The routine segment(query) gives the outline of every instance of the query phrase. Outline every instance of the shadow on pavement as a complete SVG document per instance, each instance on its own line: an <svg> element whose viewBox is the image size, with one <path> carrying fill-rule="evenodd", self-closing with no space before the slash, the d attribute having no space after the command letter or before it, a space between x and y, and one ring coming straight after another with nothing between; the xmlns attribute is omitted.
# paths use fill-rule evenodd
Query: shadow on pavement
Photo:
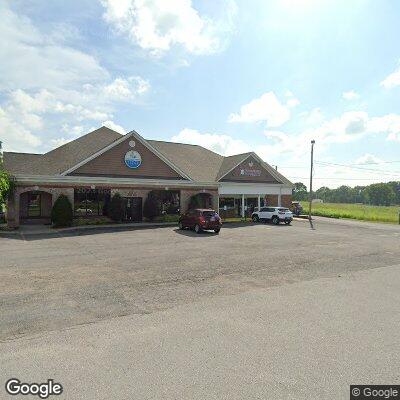
<svg viewBox="0 0 400 400"><path fill-rule="evenodd" d="M19 230L8 232L0 232L0 240L5 239L13 240L32 241L42 240L46 239L72 237L87 236L103 234L107 233L126 232L138 230L163 229L173 229L174 232L185 236L200 237L216 236L219 235L212 231L204 231L200 235L195 233L194 231L186 230L181 231L175 226L126 226L122 225L119 227L97 227L82 229L73 229L64 231L52 230L50 229L46 232L32 232L24 230ZM277 229L290 226L282 224L277 225L261 223L245 222L236 222L234 223L227 223L222 226L222 230L247 227L252 227L256 225L266 225L276 227Z"/></svg>

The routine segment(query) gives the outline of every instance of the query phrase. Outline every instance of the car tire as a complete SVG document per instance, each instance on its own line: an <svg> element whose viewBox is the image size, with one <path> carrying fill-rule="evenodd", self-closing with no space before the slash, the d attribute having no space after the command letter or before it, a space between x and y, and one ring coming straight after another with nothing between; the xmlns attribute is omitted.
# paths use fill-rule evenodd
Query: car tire
<svg viewBox="0 0 400 400"><path fill-rule="evenodd" d="M221 233L220 232L220 228L216 228L218 229L214 229L214 232L217 234Z"/></svg>
<svg viewBox="0 0 400 400"><path fill-rule="evenodd" d="M179 222L179 226L178 224L180 230L183 230L184 228L183 224L181 223L183 222Z"/></svg>
<svg viewBox="0 0 400 400"><path fill-rule="evenodd" d="M196 224L194 228L195 232L198 234L200 234L202 231L201 227L197 224Z"/></svg>
<svg viewBox="0 0 400 400"><path fill-rule="evenodd" d="M252 218L253 222L257 223L258 221L259 223L259 219L258 215L254 215Z"/></svg>
<svg viewBox="0 0 400 400"><path fill-rule="evenodd" d="M273 216L272 219L272 223L275 225L279 225L279 217L275 216Z"/></svg>

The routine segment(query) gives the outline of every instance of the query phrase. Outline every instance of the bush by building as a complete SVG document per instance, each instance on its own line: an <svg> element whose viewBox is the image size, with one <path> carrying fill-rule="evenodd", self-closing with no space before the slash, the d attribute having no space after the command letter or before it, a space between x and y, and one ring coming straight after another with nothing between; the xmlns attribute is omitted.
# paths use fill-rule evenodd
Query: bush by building
<svg viewBox="0 0 400 400"><path fill-rule="evenodd" d="M157 197L153 196L151 192L150 192L146 199L144 203L143 210L143 214L146 219L150 221L152 221L157 217L160 215L159 203L156 198Z"/></svg>
<svg viewBox="0 0 400 400"><path fill-rule="evenodd" d="M51 214L51 220L55 228L56 227L67 227L72 225L73 219L73 211L71 203L68 198L68 197L64 195L60 195L54 204Z"/></svg>
<svg viewBox="0 0 400 400"><path fill-rule="evenodd" d="M109 207L109 216L113 221L117 222L121 222L124 218L124 206L123 199L119 193L116 193L112 198Z"/></svg>
<svg viewBox="0 0 400 400"><path fill-rule="evenodd" d="M13 178L3 169L2 168L0 164L0 206L5 203L7 199L11 198L14 192L15 188L15 182Z"/></svg>

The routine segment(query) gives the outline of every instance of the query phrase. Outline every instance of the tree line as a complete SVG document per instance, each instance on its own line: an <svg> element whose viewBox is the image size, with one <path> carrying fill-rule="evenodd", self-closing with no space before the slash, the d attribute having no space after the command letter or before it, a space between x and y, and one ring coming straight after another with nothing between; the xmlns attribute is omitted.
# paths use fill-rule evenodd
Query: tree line
<svg viewBox="0 0 400 400"><path fill-rule="evenodd" d="M400 181L394 181L386 183L378 183L365 186L358 186L352 187L345 185L343 185L335 189L331 189L325 186L320 187L319 189L313 192L313 199L319 199L329 203L362 203L366 204L387 206L394 205L400 205ZM309 193L307 187L301 182L294 183L293 196L293 200L301 201L305 201L309 199Z"/></svg>

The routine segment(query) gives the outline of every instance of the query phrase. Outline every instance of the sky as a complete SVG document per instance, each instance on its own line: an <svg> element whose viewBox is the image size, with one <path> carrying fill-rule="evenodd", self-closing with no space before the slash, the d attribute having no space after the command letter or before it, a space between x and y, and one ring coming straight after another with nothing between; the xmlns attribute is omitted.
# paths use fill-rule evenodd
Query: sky
<svg viewBox="0 0 400 400"><path fill-rule="evenodd" d="M10 1L0 0L0 137L5 151L43 153L104 125L123 133L135 130L145 138L198 144L224 155L253 151L294 182L301 181L308 185L310 166L310 141L315 140L314 186L366 185L375 182L400 180L400 15L400 2L396 0L331 0L87 0L16 0Z"/></svg>

